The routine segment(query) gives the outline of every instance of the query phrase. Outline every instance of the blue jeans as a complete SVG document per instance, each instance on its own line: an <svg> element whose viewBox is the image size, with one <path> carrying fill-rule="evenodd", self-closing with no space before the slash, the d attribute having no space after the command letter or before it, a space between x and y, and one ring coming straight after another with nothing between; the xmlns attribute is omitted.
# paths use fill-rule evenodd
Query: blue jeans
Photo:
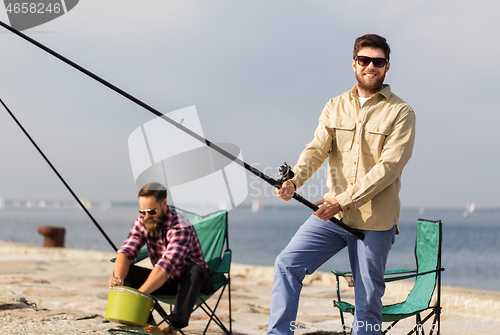
<svg viewBox="0 0 500 335"><path fill-rule="evenodd" d="M375 231L361 230L365 235L364 240L359 240L355 237L330 221L324 221L312 215L299 229L286 247L276 259L274 269L274 278L271 302L270 320L267 334L277 334L281 335L294 333L293 323L296 319L302 282L306 274L311 274L334 255L347 246L354 284L356 306L352 334L380 334L382 321L382 303L381 298L385 291L384 274L387 258L395 237L396 226L386 231Z"/></svg>

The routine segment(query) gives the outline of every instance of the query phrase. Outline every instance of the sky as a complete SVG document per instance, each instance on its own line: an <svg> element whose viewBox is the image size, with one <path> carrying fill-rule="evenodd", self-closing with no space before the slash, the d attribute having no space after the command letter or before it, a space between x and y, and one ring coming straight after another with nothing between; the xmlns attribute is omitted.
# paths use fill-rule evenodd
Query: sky
<svg viewBox="0 0 500 335"><path fill-rule="evenodd" d="M356 83L351 63L354 40L365 33L375 33L386 37L391 47L391 67L385 79L393 92L410 104L416 113L417 133L413 156L403 172L401 198L403 207L464 207L469 199L479 208L500 207L498 168L499 116L496 98L500 72L493 59L500 54L498 39L500 2L491 0L465 1L234 1L84 0L66 14L52 21L24 31L27 35L84 67L164 113L195 105L206 138L217 143L230 143L238 146L246 162L275 177L283 161L293 166L307 143L311 141L321 112L328 100L351 89ZM84 199L122 201L135 200L138 188L133 177L128 149L128 138L135 129L154 119L154 115L4 29L0 28L0 97L16 116L79 197ZM0 107L0 196L6 199L71 199L69 193L6 112ZM246 203L258 198L265 203L279 203L271 187L247 173L248 191ZM318 201L325 192L323 179L316 175L303 195L312 201ZM0 20L9 23L3 6L0 10Z"/></svg>

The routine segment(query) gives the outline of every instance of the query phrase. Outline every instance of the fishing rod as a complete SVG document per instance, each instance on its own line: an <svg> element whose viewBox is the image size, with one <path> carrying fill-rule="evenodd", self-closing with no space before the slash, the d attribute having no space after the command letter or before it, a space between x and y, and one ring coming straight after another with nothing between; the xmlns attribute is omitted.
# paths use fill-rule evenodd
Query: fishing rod
<svg viewBox="0 0 500 335"><path fill-rule="evenodd" d="M67 64L83 73L104 85L119 94L140 106L166 121L180 130L186 133L244 168L256 176L262 179L274 187L280 189L282 184L276 180L248 164L232 154L186 127L170 118L142 101L79 65L35 40L29 37L17 30L0 21L1 26L43 50ZM333 216L330 220L345 230L362 240L365 235L359 231L354 229ZM295 192L293 198L316 212L320 208L304 198Z"/></svg>
<svg viewBox="0 0 500 335"><path fill-rule="evenodd" d="M0 102L17 124L34 146L51 168L70 192L80 206L86 213L108 242L116 252L118 250L111 240L93 217L84 205L71 188L57 170L33 139L7 106L0 97Z"/></svg>

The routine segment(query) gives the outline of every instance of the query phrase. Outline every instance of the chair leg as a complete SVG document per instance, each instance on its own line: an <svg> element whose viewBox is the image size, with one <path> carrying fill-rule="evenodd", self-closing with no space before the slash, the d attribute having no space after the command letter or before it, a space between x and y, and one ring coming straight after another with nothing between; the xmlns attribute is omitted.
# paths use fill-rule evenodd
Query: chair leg
<svg viewBox="0 0 500 335"><path fill-rule="evenodd" d="M420 331L422 335L425 335L424 322L426 321L422 321L421 316L420 318L420 313L417 315L419 315L420 323L418 324L419 328ZM427 320L427 319L428 318L424 319Z"/></svg>
<svg viewBox="0 0 500 335"><path fill-rule="evenodd" d="M159 303L160 302L156 301L154 303L154 310L156 310L160 316L161 316L162 320L159 324L159 325L165 322L170 326L169 316L163 308Z"/></svg>
<svg viewBox="0 0 500 335"><path fill-rule="evenodd" d="M438 330L436 334L439 334L439 314L440 308L434 308L427 316L422 322L423 325L427 320L429 320L434 314L434 318L432 322L429 330L429 334L433 334L434 331L436 327L435 328L436 323L438 326Z"/></svg>
<svg viewBox="0 0 500 335"><path fill-rule="evenodd" d="M222 322L216 315L215 313L225 290L225 286L221 292L221 293L213 310L209 307L207 303L200 297L201 301L202 299L202 304L200 304L200 307L209 317L210 318L203 333L204 334L206 333L209 327L212 320L227 334L230 335L232 334L232 329L231 324L232 322L230 313L230 325L231 331L228 331L224 324Z"/></svg>
<svg viewBox="0 0 500 335"><path fill-rule="evenodd" d="M233 335L232 334L232 321L231 302L231 283L230 274L228 271L227 278L228 293L229 305L229 334Z"/></svg>
<svg viewBox="0 0 500 335"><path fill-rule="evenodd" d="M436 334L439 335L440 333L440 326L441 322L440 320L441 312L441 308L439 304L435 309L436 316L435 317L433 324L433 326L432 330L435 330L436 326L435 328L434 326L437 325L437 329Z"/></svg>
<svg viewBox="0 0 500 335"><path fill-rule="evenodd" d="M336 286L337 296L338 302L341 302L340 292L339 283L339 275L335 274L336 278ZM341 321L343 333L343 335L347 335L346 332L345 321L344 319L342 310L339 308L339 310Z"/></svg>
<svg viewBox="0 0 500 335"><path fill-rule="evenodd" d="M165 321L170 328L171 326L169 319L169 316L160 304L156 301L155 300L154 307L154 308L162 318L162 320L158 325L158 326L162 324ZM178 330L177 330L180 334L185 335L185 333L180 329ZM170 305L170 315L172 312L172 305Z"/></svg>
<svg viewBox="0 0 500 335"><path fill-rule="evenodd" d="M396 325L399 321L400 320L396 320L383 331L382 334L385 334L395 326L393 325Z"/></svg>
<svg viewBox="0 0 500 335"><path fill-rule="evenodd" d="M436 335L439 335L440 331L439 326L439 312L436 312L433 320L431 324L430 331L429 335L433 335L434 330L436 330L436 325L437 327Z"/></svg>
<svg viewBox="0 0 500 335"><path fill-rule="evenodd" d="M417 314L416 315L416 319L415 326L409 334L408 332L408 335L413 334L411 333L416 332L416 335L420 334L425 335L424 333L422 320L421 319L420 313L419 313Z"/></svg>
<svg viewBox="0 0 500 335"><path fill-rule="evenodd" d="M206 334L207 331L210 325L210 323L212 320L223 330L225 334L231 335L232 333L228 331L224 324L222 322L208 306L208 305L203 306L205 307L201 306L201 307L210 318L203 333L203 335ZM208 311L205 309L206 307L208 310Z"/></svg>
<svg viewBox="0 0 500 335"><path fill-rule="evenodd" d="M342 310L339 309L340 313L341 322L342 326L342 330L344 335L347 335L346 332L345 320L344 319Z"/></svg>
<svg viewBox="0 0 500 335"><path fill-rule="evenodd" d="M406 335L410 335L416 332L416 334L421 334L425 335L424 325L426 321L430 319L434 315L434 319L430 329L430 333L431 335L434 329L434 325L438 317L437 315L438 311L434 309L423 319L421 318L420 313L416 315L416 323L415 327Z"/></svg>
<svg viewBox="0 0 500 335"><path fill-rule="evenodd" d="M208 322L202 335L206 334L212 320L222 329L224 333L228 335L232 335L232 320L231 309L230 292L230 287L229 283L224 287L223 287L216 303L213 310L200 295L199 300L200 298L201 302L198 306L194 306L193 313L197 308L201 308L209 317ZM217 316L215 313L225 291L226 287L229 289L228 293L229 295L229 319L230 317L229 326L229 331L223 323ZM161 316L162 320L159 324L160 325L165 321L170 327L170 315L168 315L163 308L158 302L155 302L154 308L158 313ZM173 305L170 304L170 314L173 312ZM183 333L179 328L178 332L184 335L184 331Z"/></svg>

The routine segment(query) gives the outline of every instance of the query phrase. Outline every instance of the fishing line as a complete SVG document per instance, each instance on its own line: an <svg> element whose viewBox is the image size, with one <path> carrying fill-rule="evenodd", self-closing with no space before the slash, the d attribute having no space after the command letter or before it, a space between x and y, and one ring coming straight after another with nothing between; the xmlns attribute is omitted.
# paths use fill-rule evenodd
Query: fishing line
<svg viewBox="0 0 500 335"><path fill-rule="evenodd" d="M26 130L6 105L0 97L0 102L4 107L20 128L31 142L41 155L55 173L66 187L75 199L80 206L86 213L92 221L109 243L116 252L118 250L111 240L90 213L74 192L50 161L39 147Z"/></svg>
<svg viewBox="0 0 500 335"><path fill-rule="evenodd" d="M255 168L203 137L170 118L152 107L126 92L63 56L24 34L0 21L0 25L15 34L43 50L69 65L80 71L145 109L168 122L175 127L193 137L232 161L243 167L248 171L275 187L279 189L282 183L268 176L264 173ZM359 231L352 228L334 217L329 220L360 239L364 239L364 234ZM293 198L316 212L320 208L304 198L295 192Z"/></svg>

